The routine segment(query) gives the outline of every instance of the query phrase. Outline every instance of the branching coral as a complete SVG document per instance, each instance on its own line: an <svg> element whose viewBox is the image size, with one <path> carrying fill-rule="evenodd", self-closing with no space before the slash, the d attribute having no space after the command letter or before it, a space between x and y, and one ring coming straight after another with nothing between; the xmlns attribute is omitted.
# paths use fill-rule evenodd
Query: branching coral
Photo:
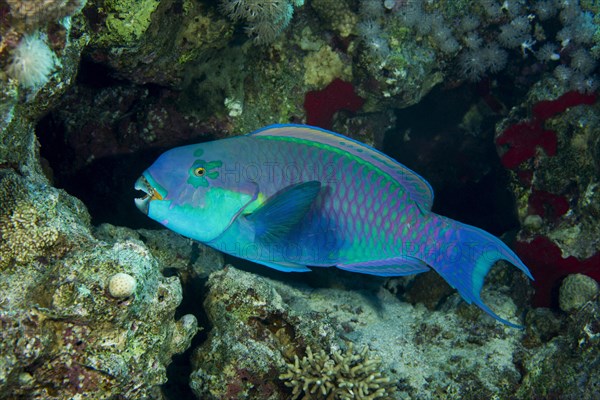
<svg viewBox="0 0 600 400"><path fill-rule="evenodd" d="M353 399L379 399L388 397L393 388L389 378L383 376L379 369L381 362L380 358L370 358L367 345L358 354L354 351L351 343L343 354L340 350L336 350L329 354L322 349L315 355L310 347L305 348L307 355L300 360L295 354L293 363L286 363L287 372L280 375L280 379L286 381L285 385L292 388L293 400L297 399L303 396L301 400L314 399L325 399L329 400L338 399L348 400Z"/></svg>

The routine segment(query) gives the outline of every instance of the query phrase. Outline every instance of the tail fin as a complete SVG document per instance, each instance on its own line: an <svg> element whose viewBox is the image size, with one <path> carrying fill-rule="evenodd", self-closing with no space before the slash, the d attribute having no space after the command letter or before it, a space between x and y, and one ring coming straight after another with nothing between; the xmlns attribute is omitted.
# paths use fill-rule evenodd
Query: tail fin
<svg viewBox="0 0 600 400"><path fill-rule="evenodd" d="M501 322L512 327L519 328L523 327L510 322L496 315L481 299L480 294L485 277L493 265L499 260L507 260L518 268L530 278L534 279L528 269L513 251L508 248L505 244L496 237L480 229L440 216L432 215L433 219L432 223L436 226L436 231L445 233L440 235L445 238L446 243L441 243L437 250L444 249L444 251L437 251L426 256L424 260L444 278L451 286L455 288L467 303L473 303L490 315Z"/></svg>

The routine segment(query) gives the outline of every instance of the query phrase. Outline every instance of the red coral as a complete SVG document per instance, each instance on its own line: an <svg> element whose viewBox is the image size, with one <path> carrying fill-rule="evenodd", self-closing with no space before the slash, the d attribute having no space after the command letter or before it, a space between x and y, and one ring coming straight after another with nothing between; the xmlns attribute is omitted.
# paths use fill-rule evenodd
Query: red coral
<svg viewBox="0 0 600 400"><path fill-rule="evenodd" d="M307 124L320 127L326 129L331 129L334 114L341 110L347 110L353 112L357 111L364 105L364 99L359 96L355 93L353 85L338 78L336 78L326 87L322 90L318 91L311 91L305 94L304 106L307 117Z"/></svg>
<svg viewBox="0 0 600 400"><path fill-rule="evenodd" d="M571 91L566 93L554 100L549 100L541 101L535 104L532 109L533 118L531 120L515 124L508 127L496 140L497 145L508 145L509 147L501 157L501 162L506 168L513 169L517 167L523 162L533 157L537 147L541 147L549 156L555 156L557 145L557 138L555 132L548 130L544 130L543 125L544 121L557 115L567 110L568 108L580 105L592 105L596 100L596 94L583 94L575 91Z"/></svg>
<svg viewBox="0 0 600 400"><path fill-rule="evenodd" d="M600 282L600 252L585 260L581 260L572 256L563 258L559 247L549 239L539 235L529 242L517 242L515 248L517 253L521 259L529 268L536 281L532 281L535 289L533 301L534 307L557 307L557 293L562 281L567 275L575 273L584 274Z"/></svg>
<svg viewBox="0 0 600 400"><path fill-rule="evenodd" d="M544 121L567 110L568 108L580 105L591 105L595 103L596 99L596 94L583 94L576 91L569 91L555 100L549 100L541 101L534 105L532 110L534 119Z"/></svg>
<svg viewBox="0 0 600 400"><path fill-rule="evenodd" d="M555 219L565 214L569 209L569 203L566 197L535 189L529 199L530 214L536 214L542 217L547 217L551 219Z"/></svg>
<svg viewBox="0 0 600 400"><path fill-rule="evenodd" d="M536 147L541 147L550 156L554 156L557 148L557 138L555 132L548 130L544 130L540 122L533 121L531 122L526 122L513 125L508 128L497 138L496 143L499 145L509 145L508 149L501 157L501 162L505 168L514 169L523 162L533 157L536 151Z"/></svg>
<svg viewBox="0 0 600 400"><path fill-rule="evenodd" d="M537 307L557 307L557 292L563 277L573 273L582 273L600 281L600 252L585 260L580 260L572 256L563 259L561 249L548 237L538 236L529 241L516 242L515 251L531 271L536 280L532 283L535 289L533 305ZM536 148L540 147L550 156L555 155L557 148L556 132L544 129L544 122L574 106L593 104L596 100L596 94L582 94L571 90L554 100L537 102L532 108L532 119L509 126L496 140L497 145L508 145L508 149L501 157L502 164L507 168L515 169L523 162L535 156ZM565 214L571 208L566 197L534 189L529 199L529 212L550 219L555 219ZM527 186L532 185L533 175L532 170L519 170L517 175L522 183Z"/></svg>

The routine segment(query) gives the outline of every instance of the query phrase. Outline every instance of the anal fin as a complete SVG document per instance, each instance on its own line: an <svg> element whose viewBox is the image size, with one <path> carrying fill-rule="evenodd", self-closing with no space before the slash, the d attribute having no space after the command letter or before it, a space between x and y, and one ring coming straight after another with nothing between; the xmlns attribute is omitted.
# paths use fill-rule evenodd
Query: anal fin
<svg viewBox="0 0 600 400"><path fill-rule="evenodd" d="M270 262L258 260L250 260L250 261L267 266L268 267L284 272L312 272L309 268L304 265L287 262Z"/></svg>
<svg viewBox="0 0 600 400"><path fill-rule="evenodd" d="M344 270L379 276L401 276L422 273L430 270L426 263L416 258L409 256L400 256L398 257L353 263L348 263L338 264L337 267Z"/></svg>

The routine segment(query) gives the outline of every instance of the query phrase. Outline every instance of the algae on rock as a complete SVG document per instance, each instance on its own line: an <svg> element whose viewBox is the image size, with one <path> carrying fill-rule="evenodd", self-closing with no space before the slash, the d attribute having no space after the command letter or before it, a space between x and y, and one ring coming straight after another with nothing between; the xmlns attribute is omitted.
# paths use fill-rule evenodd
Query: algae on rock
<svg viewBox="0 0 600 400"><path fill-rule="evenodd" d="M190 379L190 385L196 396L202 399L243 398L279 399L285 397L287 392L277 380L285 361L284 357L291 357L309 343L316 348L333 337L333 330L324 317L317 316L312 320L304 320L292 313L279 293L268 281L252 274L243 272L229 266L224 270L212 274L208 280L209 291L205 301L205 308L209 319L214 326L210 332L207 341L196 349L192 358L193 370Z"/></svg>
<svg viewBox="0 0 600 400"><path fill-rule="evenodd" d="M205 306L212 327L207 340L194 352L191 385L198 399L215 399L233 397L242 399L274 399L290 397L315 396L323 390L340 398L351 398L346 390L350 384L342 372L339 378L322 387L313 385L320 370L331 367L331 372L338 368L330 365L340 358L350 357L358 387L362 381L361 371L379 383L369 394L379 393L383 398L434 398L440 393L450 390L453 398L473 399L507 395L517 388L520 375L514 364L519 350L520 333L502 326L477 309L472 314L459 312L458 295L452 296L438 312L401 302L385 289L356 291L343 287L357 281L336 276L337 288L316 288L274 280L228 267L210 276ZM510 299L493 291L486 291L484 295L494 308L515 309ZM369 355L344 352L343 341L350 341L359 349L369 346ZM312 369L303 370L311 361L309 352L321 361ZM363 360L368 367L361 369L359 360ZM332 270L314 274L337 274ZM371 368L379 358L377 370Z"/></svg>

